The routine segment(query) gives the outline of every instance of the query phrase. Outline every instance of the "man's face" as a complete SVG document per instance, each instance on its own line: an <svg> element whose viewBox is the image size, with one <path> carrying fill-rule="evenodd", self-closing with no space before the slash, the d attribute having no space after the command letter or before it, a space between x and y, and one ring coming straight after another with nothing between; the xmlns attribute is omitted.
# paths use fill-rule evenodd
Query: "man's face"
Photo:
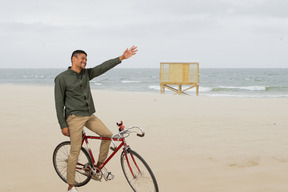
<svg viewBox="0 0 288 192"><path fill-rule="evenodd" d="M75 57L73 57L73 64L75 64L75 66L81 69L85 69L87 62L87 56L84 54L79 54Z"/></svg>

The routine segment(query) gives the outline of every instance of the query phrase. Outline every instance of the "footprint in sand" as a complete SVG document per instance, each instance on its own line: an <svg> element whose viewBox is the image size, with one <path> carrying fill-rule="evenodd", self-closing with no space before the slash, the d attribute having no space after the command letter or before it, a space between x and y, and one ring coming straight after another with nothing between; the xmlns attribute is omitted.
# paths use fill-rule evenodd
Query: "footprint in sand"
<svg viewBox="0 0 288 192"><path fill-rule="evenodd" d="M236 160L233 160L233 163L227 164L231 167L245 168L246 167L254 167L258 165L259 165L260 159L259 157L256 157L254 158L245 159L241 160L237 160L237 163L236 161L235 163Z"/></svg>

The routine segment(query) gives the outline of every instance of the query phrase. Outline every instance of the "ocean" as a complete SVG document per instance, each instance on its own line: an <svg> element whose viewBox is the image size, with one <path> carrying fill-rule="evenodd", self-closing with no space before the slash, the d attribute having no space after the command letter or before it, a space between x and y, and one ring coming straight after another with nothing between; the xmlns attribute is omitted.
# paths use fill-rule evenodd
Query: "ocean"
<svg viewBox="0 0 288 192"><path fill-rule="evenodd" d="M235 69L230 68L230 69L219 68L215 69L209 68L200 68L199 91L199 96L224 97L265 97L288 98L288 68L274 69L255 69L245 69L241 68ZM119 68L115 68L90 81L92 89L121 91L136 92L143 92L160 93L160 79L159 81L160 72L160 68L127 69ZM0 84L41 85L53 86L55 77L60 73L67 69L0 69ZM187 92L190 94L195 96L195 88ZM174 94L174 93L166 89L166 94Z"/></svg>

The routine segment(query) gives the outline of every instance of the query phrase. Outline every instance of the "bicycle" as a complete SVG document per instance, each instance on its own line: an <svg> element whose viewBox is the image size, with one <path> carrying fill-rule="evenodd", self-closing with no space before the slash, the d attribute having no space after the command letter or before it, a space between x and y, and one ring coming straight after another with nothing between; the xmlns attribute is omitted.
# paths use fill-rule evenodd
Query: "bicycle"
<svg viewBox="0 0 288 192"><path fill-rule="evenodd" d="M82 135L82 144L76 167L75 184L76 188L82 186L88 183L92 179L99 181L101 181L103 177L105 181L112 180L114 176L112 176L110 172L107 172L105 166L114 156L122 147L123 150L120 156L120 161L123 172L126 179L133 190L139 192L159 192L158 185L155 177L151 169L144 159L137 153L130 148L125 139L132 133L136 133L136 135L140 137L144 137L145 133L141 127L135 126L125 128L122 121L117 124L119 128L119 132L115 134L110 138L107 137L93 136L86 135L86 134L83 128ZM63 181L67 183L67 166L68 158L70 150L70 141L64 141L58 145L55 149L53 153L53 163L55 170L58 175ZM110 148L113 152L100 167L96 167L96 163L91 149L89 145L89 139L104 140L111 140L114 146ZM121 143L117 146L116 141ZM83 147L85 141L86 148Z"/></svg>

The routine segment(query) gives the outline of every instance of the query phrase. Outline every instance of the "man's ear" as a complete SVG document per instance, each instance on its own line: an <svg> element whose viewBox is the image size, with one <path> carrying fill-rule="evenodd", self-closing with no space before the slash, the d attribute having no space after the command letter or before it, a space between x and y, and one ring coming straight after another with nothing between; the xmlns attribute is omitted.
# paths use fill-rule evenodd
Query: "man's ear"
<svg viewBox="0 0 288 192"><path fill-rule="evenodd" d="M74 56L73 56L71 60L72 64L74 63L77 58Z"/></svg>

